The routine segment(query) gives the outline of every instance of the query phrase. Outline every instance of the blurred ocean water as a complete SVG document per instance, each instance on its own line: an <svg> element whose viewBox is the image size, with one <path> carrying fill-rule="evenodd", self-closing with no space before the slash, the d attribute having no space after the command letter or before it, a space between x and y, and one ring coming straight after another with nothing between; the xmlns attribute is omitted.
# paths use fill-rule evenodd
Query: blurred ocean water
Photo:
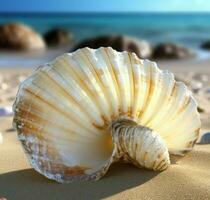
<svg viewBox="0 0 210 200"><path fill-rule="evenodd" d="M64 28L70 31L74 38L74 42L78 42L84 39L100 35L109 34L123 34L140 38L146 39L152 44L163 42L176 42L200 51L201 55L205 57L205 52L199 50L201 44L210 39L210 13L137 13L128 13L118 14L114 13L104 14L99 13L63 14L50 14L42 13L32 14L28 13L22 14L0 14L0 23L13 22L21 22L33 27L38 33L43 34L52 28L59 27ZM2 54L0 56L0 63L6 64Z"/></svg>
<svg viewBox="0 0 210 200"><path fill-rule="evenodd" d="M200 46L201 43L210 38L210 13L149 13L133 14L129 13L121 14L54 14L40 14L8 14L6 15L0 14L0 23L13 21L16 22L22 22L31 26L42 34L52 28L57 27L62 27L67 29L72 32L76 41L79 41L85 38L93 37L102 34L117 33L130 35L135 37L148 39L150 42L155 43L159 42L172 41L195 47Z"/></svg>

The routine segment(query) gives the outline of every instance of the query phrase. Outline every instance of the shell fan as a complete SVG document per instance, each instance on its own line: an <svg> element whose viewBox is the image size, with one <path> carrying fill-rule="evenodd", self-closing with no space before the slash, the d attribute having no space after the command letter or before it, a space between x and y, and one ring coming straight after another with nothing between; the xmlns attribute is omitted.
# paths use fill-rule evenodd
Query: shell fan
<svg viewBox="0 0 210 200"><path fill-rule="evenodd" d="M166 169L170 164L170 155L183 155L192 149L198 137L200 128L200 119L197 110L197 105L191 93L183 83L175 81L173 74L167 71L160 70L155 63L147 60L140 60L134 53L118 52L110 48L102 48L96 49L84 48L71 53L67 53L40 67L27 79L20 86L13 108L15 114L13 122L25 151L32 166L35 170L47 177L62 183L67 183L80 180L97 180L105 174L112 163L121 160L132 163L136 166L158 171Z"/></svg>

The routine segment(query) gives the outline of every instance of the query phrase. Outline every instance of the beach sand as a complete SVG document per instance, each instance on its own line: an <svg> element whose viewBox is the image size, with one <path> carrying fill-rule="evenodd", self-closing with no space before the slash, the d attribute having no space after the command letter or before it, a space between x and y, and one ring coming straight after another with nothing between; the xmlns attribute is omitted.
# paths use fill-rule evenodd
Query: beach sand
<svg viewBox="0 0 210 200"><path fill-rule="evenodd" d="M52 200L57 199L111 199L115 200L132 199L158 200L162 199L166 200L185 199L205 200L210 199L210 144L204 145L196 144L195 149L176 163L174 163L166 170L160 173L143 169L139 169L131 165L125 164L114 164L110 169L107 175L99 181L67 184L59 184L53 181L47 179L32 169L29 164L21 146L17 138L17 134L12 128L12 115L5 117L0 117L0 131L3 137L3 142L0 146L0 197L4 197L10 200L20 200L24 199L35 200L48 199ZM190 60L188 61L165 61L158 62L158 66L162 69L167 69L175 73L175 76L187 82L195 81L195 83L201 82L203 87L194 95L198 103L205 111L201 113L202 127L201 134L210 131L210 76L210 60L196 61ZM1 68L0 73L3 78L4 85L1 84L0 95L0 106L11 106L14 100L14 97L17 91L17 86L27 75L31 73L31 69L21 68L15 69L13 68L9 69Z"/></svg>

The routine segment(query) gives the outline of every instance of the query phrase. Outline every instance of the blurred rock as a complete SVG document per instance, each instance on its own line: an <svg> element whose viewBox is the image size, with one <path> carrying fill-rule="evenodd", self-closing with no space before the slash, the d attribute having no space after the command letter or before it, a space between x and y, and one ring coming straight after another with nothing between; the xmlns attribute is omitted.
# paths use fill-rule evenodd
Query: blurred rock
<svg viewBox="0 0 210 200"><path fill-rule="evenodd" d="M208 88L204 91L209 94L210 92L210 88Z"/></svg>
<svg viewBox="0 0 210 200"><path fill-rule="evenodd" d="M210 144L210 132L206 133L201 137L199 144Z"/></svg>
<svg viewBox="0 0 210 200"><path fill-rule="evenodd" d="M72 51L76 50L80 48L87 47L95 49L101 47L111 47L116 50L119 51L125 51L132 52L136 53L138 57L143 58L148 58L150 57L152 53L152 49L148 42L147 42L143 40L139 40L139 39L126 36L118 35L104 35L106 36L101 36L83 41L75 46L72 50Z"/></svg>
<svg viewBox="0 0 210 200"><path fill-rule="evenodd" d="M199 113L203 113L204 111L204 109L202 107L198 106L197 109Z"/></svg>
<svg viewBox="0 0 210 200"><path fill-rule="evenodd" d="M192 87L190 85L190 81L186 79L176 76L175 75L175 80L179 82L183 82L187 87Z"/></svg>
<svg viewBox="0 0 210 200"><path fill-rule="evenodd" d="M203 87L203 83L200 81L192 79L194 80L191 80L187 79L176 76L175 75L175 80L179 82L182 82L194 92L192 93L198 93Z"/></svg>
<svg viewBox="0 0 210 200"><path fill-rule="evenodd" d="M4 24L0 25L0 49L15 50L32 50L43 49L45 48L45 44L43 40L38 33L34 32L31 28L25 25L16 23L10 23L8 24Z"/></svg>
<svg viewBox="0 0 210 200"><path fill-rule="evenodd" d="M193 92L196 93L198 93L201 88L202 90L203 85L202 82L194 80L193 79L190 83L190 87L191 87Z"/></svg>
<svg viewBox="0 0 210 200"><path fill-rule="evenodd" d="M48 46L59 46L69 44L72 40L72 35L67 31L63 29L57 28L55 29L53 29L46 33L45 32L44 39L45 41Z"/></svg>
<svg viewBox="0 0 210 200"><path fill-rule="evenodd" d="M155 48L154 46L153 54L153 58L160 59L180 59L189 58L195 55L194 54L190 49L189 49L180 45L179 45L172 43L161 43L163 44L158 44Z"/></svg>
<svg viewBox="0 0 210 200"><path fill-rule="evenodd" d="M193 79L204 82L204 83L208 82L209 79L208 75L204 74L200 74L198 73L194 75L193 78Z"/></svg>
<svg viewBox="0 0 210 200"><path fill-rule="evenodd" d="M201 48L205 49L210 50L210 41L208 41L204 42L201 46Z"/></svg>

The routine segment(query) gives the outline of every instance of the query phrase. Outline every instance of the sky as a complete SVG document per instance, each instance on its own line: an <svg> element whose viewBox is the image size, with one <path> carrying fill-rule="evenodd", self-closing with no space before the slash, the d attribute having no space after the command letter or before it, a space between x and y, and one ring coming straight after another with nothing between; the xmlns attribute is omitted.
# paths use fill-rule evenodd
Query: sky
<svg viewBox="0 0 210 200"><path fill-rule="evenodd" d="M7 12L143 12L151 11L160 12L187 12L185 11L192 12L210 12L210 0L0 0L0 13Z"/></svg>

